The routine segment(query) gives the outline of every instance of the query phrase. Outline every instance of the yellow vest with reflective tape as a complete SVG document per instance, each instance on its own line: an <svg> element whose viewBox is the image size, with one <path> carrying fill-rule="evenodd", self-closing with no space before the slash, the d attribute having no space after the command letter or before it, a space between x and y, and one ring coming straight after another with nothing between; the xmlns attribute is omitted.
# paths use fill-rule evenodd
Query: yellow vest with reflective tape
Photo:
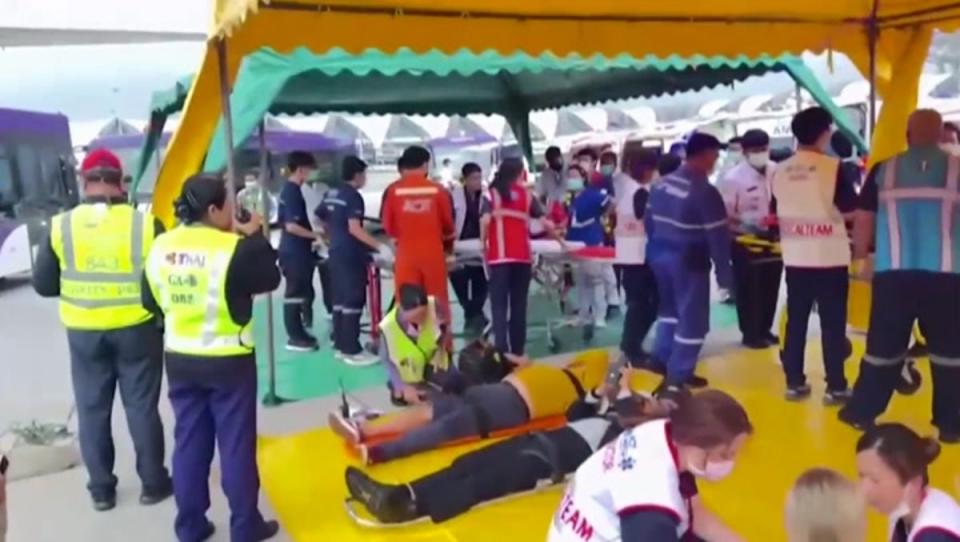
<svg viewBox="0 0 960 542"><path fill-rule="evenodd" d="M228 267L240 239L238 235L199 225L179 226L157 238L147 260L147 279L154 297L165 315L165 351L187 355L209 357L219 357L248 354L253 351L254 343L250 324L242 326L233 321L226 298L226 283Z"/></svg>
<svg viewBox="0 0 960 542"><path fill-rule="evenodd" d="M51 221L51 246L60 263L60 314L63 324L69 329L92 330L107 330L128 327L149 321L153 316L142 307L141 288L144 262L155 237L154 219L125 204L85 203L68 212L57 215Z"/></svg>
<svg viewBox="0 0 960 542"><path fill-rule="evenodd" d="M400 377L405 383L412 384L422 383L424 379L424 372L428 363L435 357L440 347L439 341L441 336L436 313L436 305L434 297L428 297L427 315L420 327L420 334L415 341L405 333L398 320L399 306L395 307L382 321L379 326L391 359L397 368ZM438 369L446 369L447 362L445 354L440 356Z"/></svg>

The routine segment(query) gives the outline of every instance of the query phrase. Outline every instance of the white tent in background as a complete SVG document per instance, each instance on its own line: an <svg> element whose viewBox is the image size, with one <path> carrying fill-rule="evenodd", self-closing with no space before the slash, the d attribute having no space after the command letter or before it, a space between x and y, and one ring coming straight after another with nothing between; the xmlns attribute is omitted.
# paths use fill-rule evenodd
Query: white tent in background
<svg viewBox="0 0 960 542"><path fill-rule="evenodd" d="M754 115L770 102L773 97L771 94L758 94L756 95L748 96L740 102L739 107L735 114L745 116Z"/></svg>
<svg viewBox="0 0 960 542"><path fill-rule="evenodd" d="M499 141L505 141L513 138L512 131L508 125L506 119L500 115L485 115L473 114L466 117L479 126L487 133Z"/></svg>
<svg viewBox="0 0 960 542"><path fill-rule="evenodd" d="M436 139L446 136L450 122L449 116L432 116L409 115L405 116L422 128L427 135L429 139Z"/></svg>
<svg viewBox="0 0 960 542"><path fill-rule="evenodd" d="M727 99L714 99L703 104L698 111L698 116L704 118L710 118L715 116L731 101Z"/></svg>
<svg viewBox="0 0 960 542"><path fill-rule="evenodd" d="M324 132L327 126L329 115L319 114L320 115L302 116L291 116L283 115L275 117L291 130L301 132L315 132L320 133Z"/></svg>
<svg viewBox="0 0 960 542"><path fill-rule="evenodd" d="M156 42L189 41L204 42L212 16L208 1L177 2L176 9L171 9L167 3L134 1L111 2L108 9L78 9L78 0L20 0L4 4L2 21L0 21L0 47L149 43Z"/></svg>
<svg viewBox="0 0 960 542"><path fill-rule="evenodd" d="M587 108L588 109L572 110L571 112L588 124L594 131L602 132L608 130L609 119L607 111L605 109L597 107Z"/></svg>
<svg viewBox="0 0 960 542"><path fill-rule="evenodd" d="M652 107L644 106L635 107L622 109L622 112L633 119L639 127L651 127L657 124L657 119L656 111Z"/></svg>

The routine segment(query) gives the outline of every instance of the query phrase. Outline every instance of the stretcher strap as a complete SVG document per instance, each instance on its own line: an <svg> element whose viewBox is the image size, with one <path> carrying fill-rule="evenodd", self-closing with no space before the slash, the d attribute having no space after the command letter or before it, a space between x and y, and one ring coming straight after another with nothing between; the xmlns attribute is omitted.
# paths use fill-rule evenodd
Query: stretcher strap
<svg viewBox="0 0 960 542"><path fill-rule="evenodd" d="M428 515L407 522L397 523L383 523L373 518L369 518L357 510L357 504L364 506L352 497L347 497L343 505L349 518L358 526L373 529L400 529L432 522ZM537 494L553 488L566 482L569 477L564 477L558 481L550 480L542 480L531 490L515 493L499 498L479 503L470 509L473 510L504 502L512 501L523 497Z"/></svg>
<svg viewBox="0 0 960 542"><path fill-rule="evenodd" d="M563 369L563 372L568 378L575 389L579 400L583 400L587 395L585 390L582 384L572 372L566 369Z"/></svg>

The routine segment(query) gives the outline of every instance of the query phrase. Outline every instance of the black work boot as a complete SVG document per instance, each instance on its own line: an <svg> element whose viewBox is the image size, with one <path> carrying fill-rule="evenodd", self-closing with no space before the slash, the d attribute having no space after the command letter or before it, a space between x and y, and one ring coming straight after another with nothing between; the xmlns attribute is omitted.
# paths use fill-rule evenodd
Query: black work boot
<svg viewBox="0 0 960 542"><path fill-rule="evenodd" d="M407 486L388 485L375 481L362 471L353 467L348 467L345 476L348 489L353 499L363 504L371 514L383 523L403 523L412 521L420 517L417 511L416 503L410 490Z"/></svg>

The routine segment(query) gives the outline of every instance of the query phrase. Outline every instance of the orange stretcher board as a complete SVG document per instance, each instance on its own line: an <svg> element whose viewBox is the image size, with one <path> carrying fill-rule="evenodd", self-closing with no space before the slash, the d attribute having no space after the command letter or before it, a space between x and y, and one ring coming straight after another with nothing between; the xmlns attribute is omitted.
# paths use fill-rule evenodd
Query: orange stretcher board
<svg viewBox="0 0 960 542"><path fill-rule="evenodd" d="M566 416L559 415L532 420L525 424L510 428L492 432L486 437L476 436L450 441L440 446L440 449L474 443L484 440L506 438L539 431L548 431L561 428L567 424ZM384 435L362 441L362 445L380 445L400 438L400 434ZM342 441L349 455L355 458L360 456L358 447L347 441Z"/></svg>

